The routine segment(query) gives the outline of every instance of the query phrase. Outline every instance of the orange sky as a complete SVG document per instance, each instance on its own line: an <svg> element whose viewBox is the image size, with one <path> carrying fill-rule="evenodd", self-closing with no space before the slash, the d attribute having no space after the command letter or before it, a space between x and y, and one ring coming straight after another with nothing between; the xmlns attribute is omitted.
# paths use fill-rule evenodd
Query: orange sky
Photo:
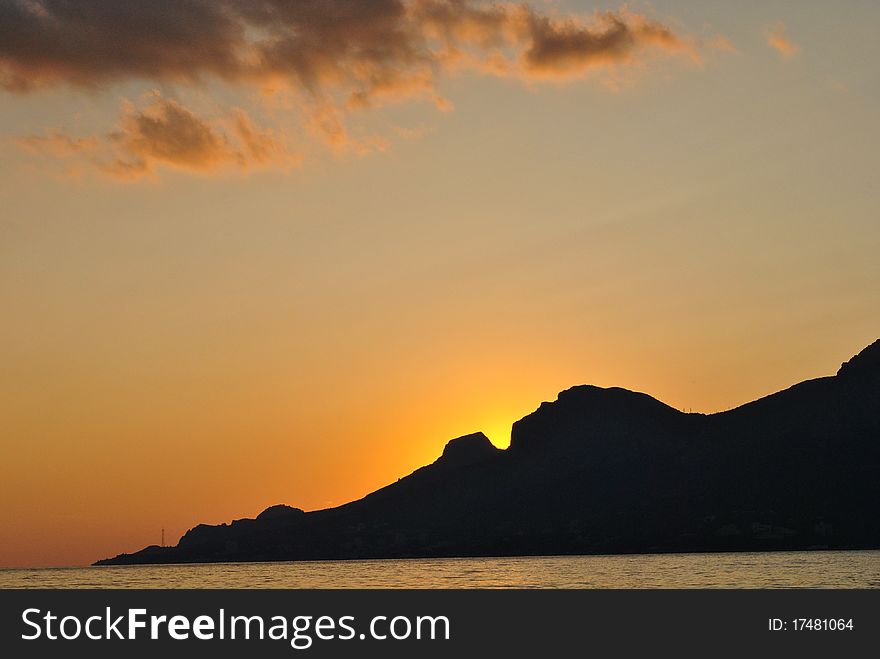
<svg viewBox="0 0 880 659"><path fill-rule="evenodd" d="M607 7L573 0L521 6L419 1L324 4L339 19L328 23L318 14L280 13L275 1L133 5L125 27L92 0L96 12L64 17L62 4L48 1L13 11L0 32L0 398L0 566L75 565L158 542L162 527L171 542L193 525L250 516L277 502L313 509L350 501L435 459L448 439L481 429L505 447L511 423L569 386L586 383L642 390L682 409L719 411L806 379L827 374L880 335L880 225L876 222L877 111L875 7L857 3L833 16L818 3L742 7L673 1ZM140 47L110 61L102 48L127 48ZM146 23L153 39L131 38ZM90 29L114 39L89 41ZM25 36L4 41L5 28Z"/></svg>

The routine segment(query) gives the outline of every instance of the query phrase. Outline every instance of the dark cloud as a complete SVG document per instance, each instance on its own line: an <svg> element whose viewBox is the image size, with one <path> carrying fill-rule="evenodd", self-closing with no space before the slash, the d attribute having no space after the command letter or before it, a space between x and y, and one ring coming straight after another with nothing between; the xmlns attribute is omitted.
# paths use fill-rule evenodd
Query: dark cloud
<svg viewBox="0 0 880 659"><path fill-rule="evenodd" d="M245 43L245 25L226 10L224 4L197 0L151 0L147 2L133 2L117 0L0 0L0 81L8 90L25 91L38 87L62 83L86 86L130 78L175 79L193 80L208 74L226 77L239 75L239 52Z"/></svg>
<svg viewBox="0 0 880 659"><path fill-rule="evenodd" d="M686 53L696 56L694 44L678 36L666 26L638 15L626 13L607 13L598 15L592 25L583 25L571 20L557 21L531 13L528 17L529 35L529 44L524 54L527 71L562 76L580 73L589 68L617 62L625 62L642 48L650 46L671 52Z"/></svg>
<svg viewBox="0 0 880 659"><path fill-rule="evenodd" d="M265 97L282 94L302 118L304 128L336 149L353 148L360 151L382 148L381 137L352 138L344 121L346 112L415 97L430 99L441 109L452 107L436 90L437 78L464 70L531 81L579 77L598 69L609 70L639 62L651 53L698 57L698 43L663 24L625 9L585 16L565 16L544 12L525 4L471 0L152 0L140 2L120 0L0 0L0 87L17 94L52 86L94 87L133 81L176 87L201 87L213 80L260 90ZM227 145L183 106L164 99L153 103L145 115L128 109L115 142L131 159L118 161L121 170L138 172L139 164L163 162L204 171L209 163L231 161ZM248 154L247 162L257 162L275 138L258 139L245 125L228 129L236 136L237 154Z"/></svg>
<svg viewBox="0 0 880 659"><path fill-rule="evenodd" d="M195 0L152 0L143 3L118 0L0 0L0 83L9 90L20 91L62 83L87 86L135 78L166 81L197 81L211 77L240 82L280 82L318 94L336 88L363 103L374 93L401 93L412 87L424 91L430 87L434 76L453 56L465 54L477 65L495 59L523 75L546 73L577 73L590 66L627 61L646 47L672 52L693 51L693 45L666 26L627 11L603 13L589 18L547 16L526 5L455 0Z"/></svg>

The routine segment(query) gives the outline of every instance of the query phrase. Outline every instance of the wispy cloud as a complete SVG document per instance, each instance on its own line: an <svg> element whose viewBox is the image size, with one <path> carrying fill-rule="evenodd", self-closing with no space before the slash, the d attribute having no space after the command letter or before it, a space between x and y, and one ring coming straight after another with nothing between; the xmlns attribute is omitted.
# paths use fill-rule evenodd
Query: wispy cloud
<svg viewBox="0 0 880 659"><path fill-rule="evenodd" d="M789 58L800 52L800 46L791 40L787 35L785 25L781 22L767 27L764 31L764 36L768 45L778 52L782 57Z"/></svg>
<svg viewBox="0 0 880 659"><path fill-rule="evenodd" d="M288 168L297 164L301 158L289 148L283 135L256 127L247 113L236 107L226 116L208 120L179 103L154 91L145 94L139 106L124 100L119 125L105 135L74 138L57 128L18 139L19 146L31 152L62 159L75 166L70 171L80 172L84 165L118 179L130 180L155 176L161 166L193 173L208 173L233 170L243 171L270 166Z"/></svg>
<svg viewBox="0 0 880 659"><path fill-rule="evenodd" d="M73 138L68 135L59 127L45 130L42 135L31 135L19 138L14 141L25 150L35 154L46 155L62 158L80 155L93 152L98 149L99 143L96 137L80 138Z"/></svg>
<svg viewBox="0 0 880 659"><path fill-rule="evenodd" d="M582 16L542 11L525 4L471 0L163 0L122 4L113 0L0 0L0 87L18 95L47 87L93 88L135 81L175 88L206 87L210 82L258 89L265 98L284 96L303 118L303 133L315 135L335 150L369 151L385 147L380 136L352 137L345 119L352 112L411 99L426 99L443 111L452 107L436 88L439 77L466 72L517 79L531 84L549 79L566 81L640 64L662 55L700 62L702 50L727 41L695 39L661 22L625 9ZM206 172L240 162L255 163L271 142L240 123L219 132L173 100L157 99L143 112L127 106L113 143L121 153L120 170L152 172L158 164Z"/></svg>

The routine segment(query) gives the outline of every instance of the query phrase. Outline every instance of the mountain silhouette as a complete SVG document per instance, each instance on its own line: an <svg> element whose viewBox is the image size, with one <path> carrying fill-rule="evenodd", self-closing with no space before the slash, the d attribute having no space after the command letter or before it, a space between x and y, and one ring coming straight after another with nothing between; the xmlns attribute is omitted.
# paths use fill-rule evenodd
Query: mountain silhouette
<svg viewBox="0 0 880 659"><path fill-rule="evenodd" d="M155 547L97 562L101 565L160 563L459 556L879 548L880 541L880 339L844 364L835 376L813 379L731 410L709 415L683 413L645 394L619 389L577 385L514 424L509 449L497 450L481 432L450 441L437 461L359 500L331 509L308 512L286 506L273 506L256 517L217 526L198 525L185 534L176 547Z"/></svg>

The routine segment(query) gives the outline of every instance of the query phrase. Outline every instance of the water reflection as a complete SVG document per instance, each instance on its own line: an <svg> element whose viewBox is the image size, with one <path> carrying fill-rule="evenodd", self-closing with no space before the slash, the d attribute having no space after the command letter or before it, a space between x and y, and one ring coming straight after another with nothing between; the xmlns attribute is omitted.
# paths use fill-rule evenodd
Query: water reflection
<svg viewBox="0 0 880 659"><path fill-rule="evenodd" d="M82 568L22 569L0 570L0 587L9 588L632 588L775 588L798 587L842 588L880 588L880 551L855 552L800 552L652 555L391 560L264 563Z"/></svg>

